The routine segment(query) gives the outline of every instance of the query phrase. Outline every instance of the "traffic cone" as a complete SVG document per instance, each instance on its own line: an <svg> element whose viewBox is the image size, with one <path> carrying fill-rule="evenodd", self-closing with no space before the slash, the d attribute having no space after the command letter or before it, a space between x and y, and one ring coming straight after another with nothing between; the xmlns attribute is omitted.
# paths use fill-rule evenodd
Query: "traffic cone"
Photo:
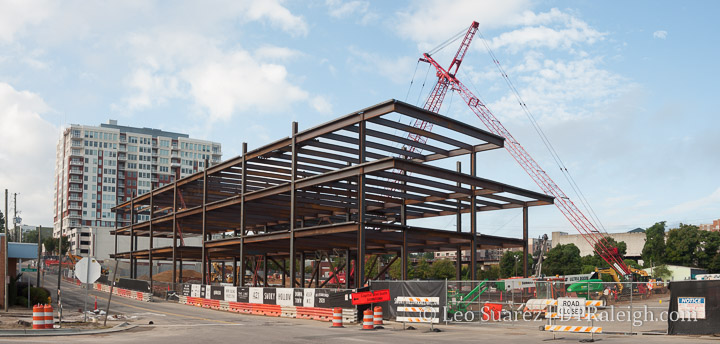
<svg viewBox="0 0 720 344"><path fill-rule="evenodd" d="M94 312L97 312L98 310L97 300L97 296L95 296L94 308Z"/></svg>

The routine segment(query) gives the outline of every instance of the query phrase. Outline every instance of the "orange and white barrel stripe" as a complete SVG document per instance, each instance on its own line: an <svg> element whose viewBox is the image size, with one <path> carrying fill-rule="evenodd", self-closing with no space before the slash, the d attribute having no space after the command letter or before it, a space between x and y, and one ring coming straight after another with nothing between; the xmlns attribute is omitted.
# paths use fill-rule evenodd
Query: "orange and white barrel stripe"
<svg viewBox="0 0 720 344"><path fill-rule="evenodd" d="M602 327L580 326L573 326L551 325L545 325L545 331L560 332L586 333L602 333Z"/></svg>
<svg viewBox="0 0 720 344"><path fill-rule="evenodd" d="M362 329L365 330L374 330L373 319L373 311L370 309L366 309L363 313L363 325Z"/></svg>
<svg viewBox="0 0 720 344"><path fill-rule="evenodd" d="M45 329L53 329L54 322L53 319L53 309L52 305L48 304L47 303L44 307L44 315Z"/></svg>
<svg viewBox="0 0 720 344"><path fill-rule="evenodd" d="M375 326L382 326L383 324L383 312L382 307L378 306L374 307L374 317L373 322Z"/></svg>
<svg viewBox="0 0 720 344"><path fill-rule="evenodd" d="M33 307L33 329L43 329L45 328L44 307L44 306L39 304L34 306Z"/></svg>
<svg viewBox="0 0 720 344"><path fill-rule="evenodd" d="M332 327L335 328L344 328L343 323L342 308L340 307L335 307L334 309L333 307Z"/></svg>

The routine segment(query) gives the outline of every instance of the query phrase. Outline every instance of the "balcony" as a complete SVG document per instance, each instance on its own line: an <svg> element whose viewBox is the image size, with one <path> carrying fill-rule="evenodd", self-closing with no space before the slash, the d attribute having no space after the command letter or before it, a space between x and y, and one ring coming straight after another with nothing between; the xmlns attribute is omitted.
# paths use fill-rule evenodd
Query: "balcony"
<svg viewBox="0 0 720 344"><path fill-rule="evenodd" d="M152 178L151 177L151 182L156 183L158 182L158 178L156 177Z"/></svg>
<svg viewBox="0 0 720 344"><path fill-rule="evenodd" d="M71 219L81 219L82 217L80 213L71 213L73 212L69 213L68 217Z"/></svg>
<svg viewBox="0 0 720 344"><path fill-rule="evenodd" d="M81 160L70 160L70 165L77 165L81 166L83 165L83 161Z"/></svg>
<svg viewBox="0 0 720 344"><path fill-rule="evenodd" d="M80 169L78 169L72 168L74 169L70 169L69 173L72 174L81 174L84 172Z"/></svg>
<svg viewBox="0 0 720 344"><path fill-rule="evenodd" d="M78 204L70 204L68 207L68 209L75 210L80 210L83 208Z"/></svg>
<svg viewBox="0 0 720 344"><path fill-rule="evenodd" d="M78 178L71 178L70 177L69 182L74 183L81 183L82 185L82 179Z"/></svg>
<svg viewBox="0 0 720 344"><path fill-rule="evenodd" d="M72 185L69 189L69 191L74 192L82 192L82 188L77 187L73 186Z"/></svg>
<svg viewBox="0 0 720 344"><path fill-rule="evenodd" d="M180 165L180 162L171 162L171 167L180 167L181 163Z"/></svg>
<svg viewBox="0 0 720 344"><path fill-rule="evenodd" d="M123 173L118 173L117 178L120 179L125 179L125 174Z"/></svg>
<svg viewBox="0 0 720 344"><path fill-rule="evenodd" d="M126 155L124 154L118 154L117 159L119 161L126 161Z"/></svg>
<svg viewBox="0 0 720 344"><path fill-rule="evenodd" d="M71 136L71 139L76 140L82 140L83 138L81 134L77 132L73 132L70 136Z"/></svg>
<svg viewBox="0 0 720 344"><path fill-rule="evenodd" d="M70 196L69 195L68 200L73 201L82 201L82 198L77 196Z"/></svg>

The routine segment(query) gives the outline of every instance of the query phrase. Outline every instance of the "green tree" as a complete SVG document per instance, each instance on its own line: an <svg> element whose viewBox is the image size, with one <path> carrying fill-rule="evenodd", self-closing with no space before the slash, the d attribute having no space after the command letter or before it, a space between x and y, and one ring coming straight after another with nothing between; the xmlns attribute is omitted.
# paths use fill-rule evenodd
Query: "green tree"
<svg viewBox="0 0 720 344"><path fill-rule="evenodd" d="M596 243L594 256L595 256L598 263L597 267L602 268L606 268L611 266L596 252L603 251L603 247L612 252L616 249L618 254L622 258L626 254L627 250L627 245L624 241L617 242L614 238L607 236L600 239L600 242Z"/></svg>
<svg viewBox="0 0 720 344"><path fill-rule="evenodd" d="M58 238L49 237L44 240L43 239L43 244L47 252L58 253L57 251L59 246L58 243ZM67 236L63 236L61 237L62 243L62 247L63 249L61 254L64 254L68 252L70 245Z"/></svg>
<svg viewBox="0 0 720 344"><path fill-rule="evenodd" d="M3 232L4 234L5 224L5 220L4 215L1 210L0 213L0 232Z"/></svg>
<svg viewBox="0 0 720 344"><path fill-rule="evenodd" d="M575 245L571 243L566 245L558 244L547 252L545 260L543 262L542 273L549 276L556 275L565 275L582 273L582 262L579 248Z"/></svg>
<svg viewBox="0 0 720 344"><path fill-rule="evenodd" d="M672 276L671 272L665 264L654 267L652 270L652 276L661 278L664 280L666 280Z"/></svg>
<svg viewBox="0 0 720 344"><path fill-rule="evenodd" d="M523 254L522 251L506 251L503 255L501 259L499 264L500 272L500 277L505 278L515 276L521 276L523 273L523 263L522 258ZM531 269L533 262L532 256L529 253L526 258L528 263L528 270ZM531 274L531 271L527 272Z"/></svg>
<svg viewBox="0 0 720 344"><path fill-rule="evenodd" d="M646 241L643 247L642 253L642 257L646 266L661 264L665 262L665 257L666 245L665 241L666 221L656 223L652 226L646 229Z"/></svg>
<svg viewBox="0 0 720 344"><path fill-rule="evenodd" d="M419 262L411 269L408 274L411 279L420 279L422 280L430 278L430 265L427 260L421 258Z"/></svg>
<svg viewBox="0 0 720 344"><path fill-rule="evenodd" d="M396 259L393 263L389 269L388 272L391 278L397 280L401 280L402 278L402 264L400 259Z"/></svg>
<svg viewBox="0 0 720 344"><path fill-rule="evenodd" d="M455 279L456 268L453 260L442 259L434 261L430 268L430 279Z"/></svg>
<svg viewBox="0 0 720 344"><path fill-rule="evenodd" d="M711 273L720 273L720 253L717 253L713 259L710 262L708 266L708 272Z"/></svg>
<svg viewBox="0 0 720 344"><path fill-rule="evenodd" d="M486 280L484 279L493 280L499 280L500 278L500 269L499 265L491 265L487 270L479 269L478 268L477 274L477 278L480 280Z"/></svg>
<svg viewBox="0 0 720 344"><path fill-rule="evenodd" d="M700 234L697 226L683 224L681 223L678 228L673 228L668 232L666 246L666 262L672 264L686 266L694 266L696 263L696 252L700 244Z"/></svg>
<svg viewBox="0 0 720 344"><path fill-rule="evenodd" d="M700 244L696 252L697 267L708 269L713 259L717 256L720 245L720 232L708 231L699 231L699 236Z"/></svg>

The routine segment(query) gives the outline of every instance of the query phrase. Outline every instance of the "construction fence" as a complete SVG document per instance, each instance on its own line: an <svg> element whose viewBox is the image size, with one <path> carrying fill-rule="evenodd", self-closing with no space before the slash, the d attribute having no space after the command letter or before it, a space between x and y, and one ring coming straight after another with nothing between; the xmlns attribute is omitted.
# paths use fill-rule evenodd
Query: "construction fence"
<svg viewBox="0 0 720 344"><path fill-rule="evenodd" d="M468 326L524 326L543 329L548 325L558 325L582 328L587 331L591 328L602 328L603 333L667 333L668 321L673 315L669 313L670 297L668 286L661 282L633 282L565 281L561 279L544 281L527 278L474 281L372 281L370 286L372 290L390 289L391 300L380 304L385 310L385 318L389 320L404 320L400 322L415 322L453 324ZM582 315L576 317L562 314L565 309L557 301L565 299L583 300ZM684 318L679 318L680 322L691 318Z"/></svg>

